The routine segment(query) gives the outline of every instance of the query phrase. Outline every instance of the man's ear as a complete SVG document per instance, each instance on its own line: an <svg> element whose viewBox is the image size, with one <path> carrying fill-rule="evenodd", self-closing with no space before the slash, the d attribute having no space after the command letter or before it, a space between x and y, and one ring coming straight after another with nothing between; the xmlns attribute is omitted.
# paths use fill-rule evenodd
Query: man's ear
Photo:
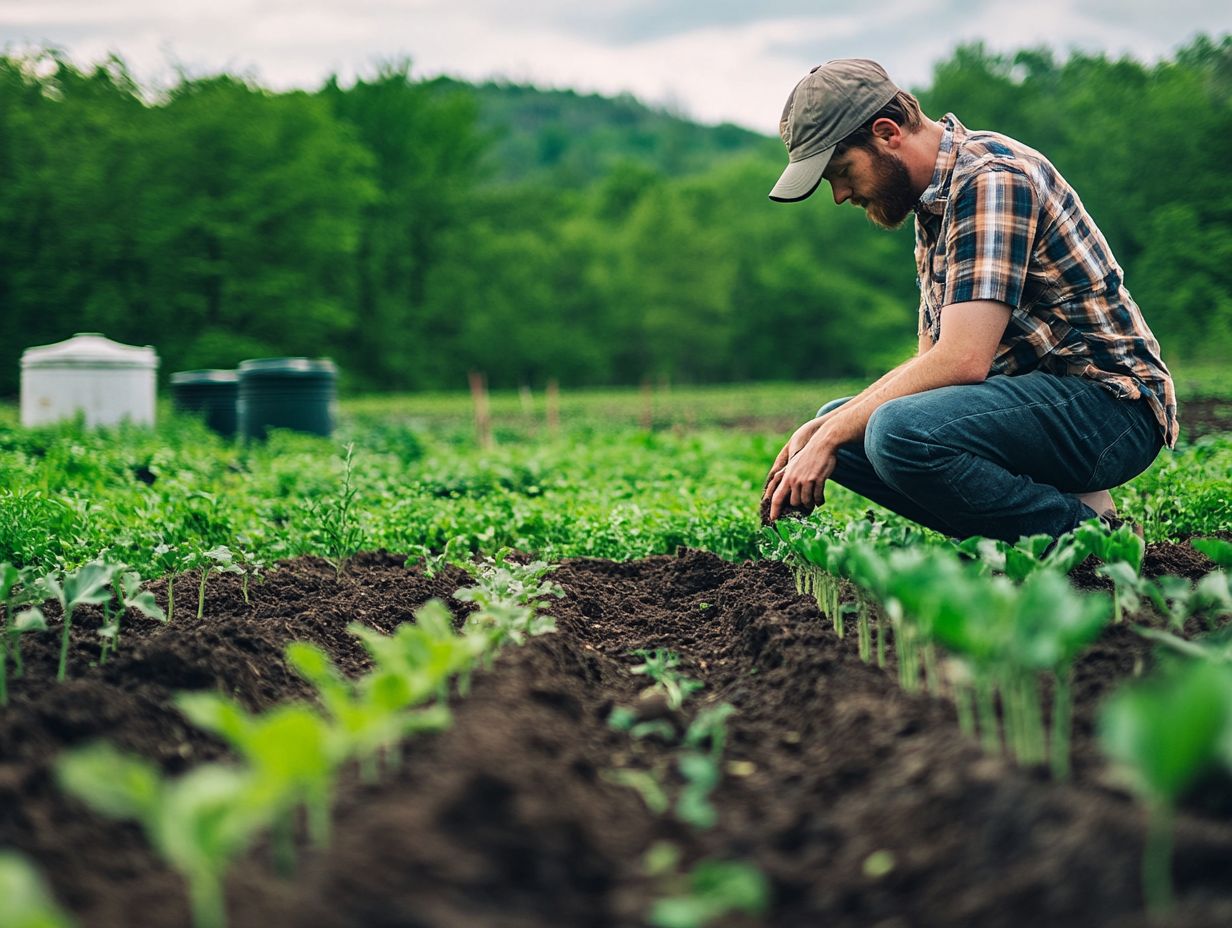
<svg viewBox="0 0 1232 928"><path fill-rule="evenodd" d="M901 127L892 119L883 117L874 121L870 128L874 138L884 143L891 149L896 149L901 146L904 136Z"/></svg>

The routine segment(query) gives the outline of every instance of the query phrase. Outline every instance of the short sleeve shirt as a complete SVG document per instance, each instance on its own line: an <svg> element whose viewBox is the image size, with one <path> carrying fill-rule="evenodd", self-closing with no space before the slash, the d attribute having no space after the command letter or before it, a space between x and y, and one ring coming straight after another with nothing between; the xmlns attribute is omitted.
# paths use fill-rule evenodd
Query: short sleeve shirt
<svg viewBox="0 0 1232 928"><path fill-rule="evenodd" d="M942 308L952 303L993 300L1008 304L1013 312L988 373L1014 375L1042 369L1056 374L1087 377L1122 399L1147 401L1168 447L1174 446L1178 434L1173 380L1161 357L1159 345L1123 283L1123 275L1105 239L1073 189L1047 159L1025 145L998 133L968 130L950 113L943 119L943 136L932 179L916 206L916 257L920 296L920 331L935 341L940 337Z"/></svg>

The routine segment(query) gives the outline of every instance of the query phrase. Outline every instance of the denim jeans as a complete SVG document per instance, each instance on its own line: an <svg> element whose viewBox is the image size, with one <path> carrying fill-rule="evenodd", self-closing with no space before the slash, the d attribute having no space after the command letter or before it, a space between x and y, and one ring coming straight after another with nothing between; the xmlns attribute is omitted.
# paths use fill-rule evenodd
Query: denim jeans
<svg viewBox="0 0 1232 928"><path fill-rule="evenodd" d="M996 375L979 384L950 386L889 400L872 413L863 442L840 446L831 480L887 508L934 530L959 538L978 534L1013 542L1025 534L1058 535L1097 515L1073 495L1115 487L1146 470L1161 449L1163 437L1146 401L1119 399L1089 379L1038 372L1014 376ZM817 412L820 416L847 401L849 397L827 403Z"/></svg>

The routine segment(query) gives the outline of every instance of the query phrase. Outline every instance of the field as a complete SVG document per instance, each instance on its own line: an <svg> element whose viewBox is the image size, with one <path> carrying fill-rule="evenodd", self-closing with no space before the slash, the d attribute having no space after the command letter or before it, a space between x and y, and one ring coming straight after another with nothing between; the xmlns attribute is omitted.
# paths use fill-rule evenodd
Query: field
<svg viewBox="0 0 1232 928"><path fill-rule="evenodd" d="M1231 924L1232 694L1223 624L1232 607L1219 541L1232 538L1232 434L1216 377L1182 384L1185 443L1117 495L1123 513L1144 526L1146 545L1090 534L1049 552L951 546L835 488L824 511L775 535L760 528L757 502L766 467L795 420L850 384L564 395L551 422L541 395L494 396L494 448L477 448L464 398L348 402L339 443L281 433L263 447L233 448L190 421L166 417L157 430L0 429L0 558L24 570L18 593L48 574L82 592L90 562L133 568L157 616L116 574L111 585L132 602L117 638L108 634L119 600L79 598L66 639L63 599L41 597L45 631L9 632L7 706L0 708L0 846L35 868L58 909L85 926L219 924L218 895L231 925L414 926L1212 925ZM0 925L17 924L19 865L0 857ZM1057 653L1037 666L1015 663L1054 624ZM979 650L986 629L1012 632L1015 654ZM76 754L100 739L145 762ZM11 593L8 628L36 596ZM312 671L308 653L328 658L338 675ZM1068 703L1072 724L1053 724Z"/></svg>

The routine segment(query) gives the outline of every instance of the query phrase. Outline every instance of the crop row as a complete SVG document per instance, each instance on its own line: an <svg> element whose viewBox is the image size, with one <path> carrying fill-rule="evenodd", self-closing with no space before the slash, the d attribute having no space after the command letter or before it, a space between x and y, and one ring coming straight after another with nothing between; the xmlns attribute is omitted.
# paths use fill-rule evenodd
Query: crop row
<svg viewBox="0 0 1232 928"><path fill-rule="evenodd" d="M1072 669L1076 657L1113 621L1121 621L1121 603L1135 609L1143 597L1155 603L1178 633L1189 617L1204 616L1212 630L1232 611L1232 578L1221 569L1210 573L1195 587L1178 577L1141 578L1143 543L1125 527L1111 534L1094 521L1059 539L1024 538L1016 545L974 538L955 546L894 545L866 523L856 523L842 536L829 535L810 523L784 519L766 532L768 552L792 565L800 592L812 592L840 636L844 631L841 583L851 583L860 657L884 666L887 631L892 634L901 686L911 691L923 684L932 692L953 698L961 728L994 754L1006 752L1024 765L1049 761L1055 777L1068 776ZM1106 703L1101 716L1101 741L1151 811L1152 825L1143 871L1149 905L1162 908L1170 901L1167 827L1173 806L1184 791L1212 767L1232 771L1232 652L1226 632L1198 642L1155 629L1138 629L1176 655L1152 680L1125 688ZM1098 571L1114 581L1114 596L1078 591L1069 583L1066 572L1091 555L1104 561ZM1211 539L1194 543L1223 567L1232 566L1232 543ZM1045 726L1042 694L1051 691L1051 717Z"/></svg>

